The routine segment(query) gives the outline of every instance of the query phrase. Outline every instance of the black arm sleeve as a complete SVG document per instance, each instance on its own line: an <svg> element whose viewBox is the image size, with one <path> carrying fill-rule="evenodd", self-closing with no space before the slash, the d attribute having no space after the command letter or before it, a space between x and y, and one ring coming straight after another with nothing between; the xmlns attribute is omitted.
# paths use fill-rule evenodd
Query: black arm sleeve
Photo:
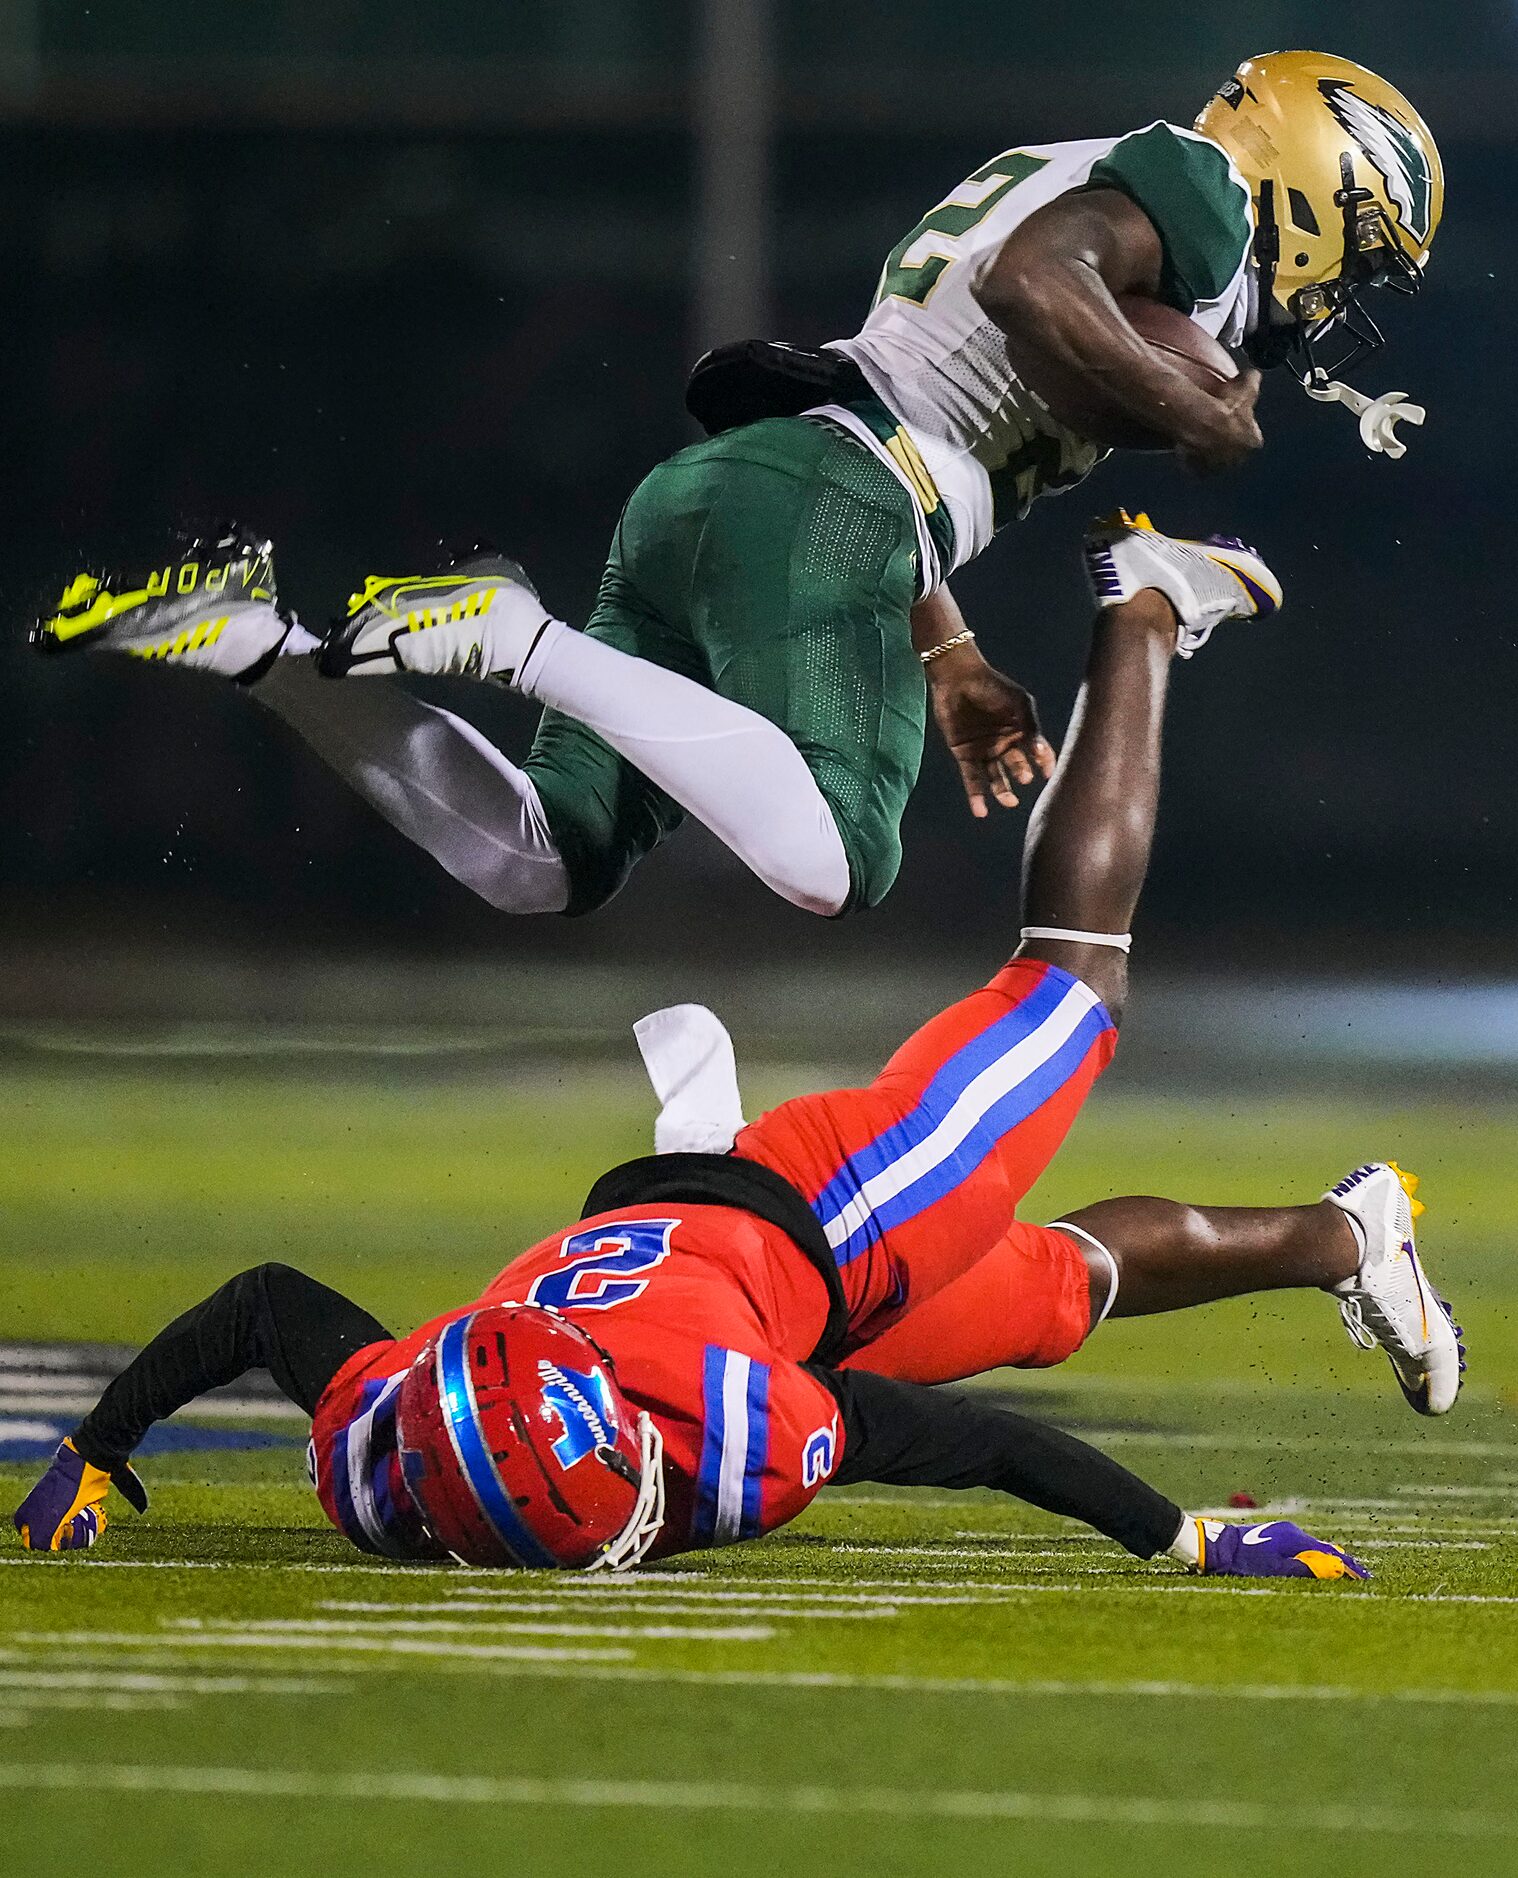
<svg viewBox="0 0 1518 1878"><path fill-rule="evenodd" d="M1019 1414L980 1404L972 1399L859 1371L833 1371L814 1366L811 1370L838 1400L845 1432L844 1456L830 1484L874 1483L952 1488L993 1487L1051 1512L1078 1518L1143 1559L1169 1549L1182 1525L1183 1510L1106 1455L1062 1431Z"/></svg>
<svg viewBox="0 0 1518 1878"><path fill-rule="evenodd" d="M334 1290L283 1264L267 1263L241 1273L162 1330L107 1388L74 1435L74 1445L88 1463L110 1471L125 1462L151 1426L207 1391L234 1381L251 1368L267 1368L283 1393L310 1415L328 1382L353 1352L391 1335L372 1316Z"/></svg>

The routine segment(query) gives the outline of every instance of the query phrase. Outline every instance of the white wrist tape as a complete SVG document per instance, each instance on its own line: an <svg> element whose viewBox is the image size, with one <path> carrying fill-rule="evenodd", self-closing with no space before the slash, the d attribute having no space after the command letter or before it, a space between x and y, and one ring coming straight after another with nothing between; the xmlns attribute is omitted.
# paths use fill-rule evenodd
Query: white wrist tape
<svg viewBox="0 0 1518 1878"><path fill-rule="evenodd" d="M1040 926L1025 926L1020 933L1023 940L1038 939L1055 940L1077 944L1108 946L1127 954L1131 951L1132 934L1109 934L1079 930Z"/></svg>

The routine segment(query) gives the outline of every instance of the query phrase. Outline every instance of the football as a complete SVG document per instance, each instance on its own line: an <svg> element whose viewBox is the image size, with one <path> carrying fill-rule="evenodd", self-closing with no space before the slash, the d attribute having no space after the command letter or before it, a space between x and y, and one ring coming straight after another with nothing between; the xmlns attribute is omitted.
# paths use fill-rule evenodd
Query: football
<svg viewBox="0 0 1518 1878"><path fill-rule="evenodd" d="M1177 309L1139 296L1121 296L1117 302L1126 319L1149 345L1204 389L1216 389L1237 374L1236 360L1223 346ZM1090 380L1073 379L1037 389L1056 419L1086 438L1112 449L1160 451L1170 448L1169 441L1108 402Z"/></svg>

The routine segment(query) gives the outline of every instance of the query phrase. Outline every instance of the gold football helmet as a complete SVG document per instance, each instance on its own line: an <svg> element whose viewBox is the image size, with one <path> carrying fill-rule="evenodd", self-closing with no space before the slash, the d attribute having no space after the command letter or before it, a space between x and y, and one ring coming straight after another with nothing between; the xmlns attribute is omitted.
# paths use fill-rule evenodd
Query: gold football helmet
<svg viewBox="0 0 1518 1878"><path fill-rule="evenodd" d="M1359 294L1373 284L1415 293L1442 213L1444 186L1439 152L1423 120L1399 92L1365 68L1344 59L1312 52L1283 51L1247 59L1196 118L1194 128L1227 151L1253 192L1256 219L1254 256L1260 272L1261 320L1249 347L1262 365L1290 360L1307 379L1325 376L1318 349L1331 328L1348 336L1351 346L1332 368L1338 372L1384 341Z"/></svg>

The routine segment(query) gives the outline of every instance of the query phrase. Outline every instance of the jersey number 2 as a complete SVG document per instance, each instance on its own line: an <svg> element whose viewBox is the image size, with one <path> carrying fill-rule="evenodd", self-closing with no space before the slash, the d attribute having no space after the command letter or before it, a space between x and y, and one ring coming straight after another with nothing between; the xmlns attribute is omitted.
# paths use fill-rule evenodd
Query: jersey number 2
<svg viewBox="0 0 1518 1878"><path fill-rule="evenodd" d="M1043 167L1047 160L1014 150L1005 153L974 173L957 190L926 215L889 254L875 297L875 305L892 296L924 306L945 270L959 257L959 243L991 210L1008 191Z"/></svg>
<svg viewBox="0 0 1518 1878"><path fill-rule="evenodd" d="M604 1310L629 1302L642 1294L649 1281L646 1275L670 1255L672 1231L680 1224L679 1219L645 1219L633 1221L611 1222L568 1236L560 1247L560 1267L534 1280L526 1302L558 1310Z"/></svg>

